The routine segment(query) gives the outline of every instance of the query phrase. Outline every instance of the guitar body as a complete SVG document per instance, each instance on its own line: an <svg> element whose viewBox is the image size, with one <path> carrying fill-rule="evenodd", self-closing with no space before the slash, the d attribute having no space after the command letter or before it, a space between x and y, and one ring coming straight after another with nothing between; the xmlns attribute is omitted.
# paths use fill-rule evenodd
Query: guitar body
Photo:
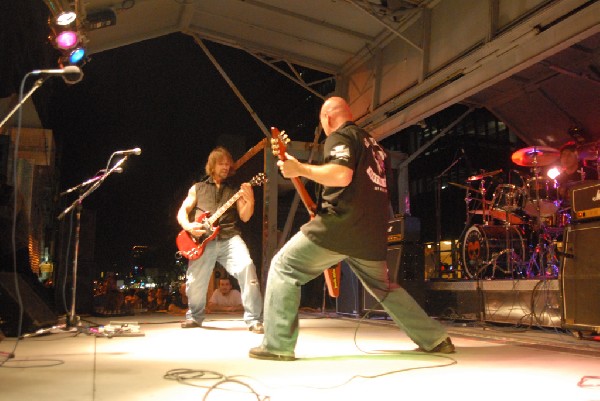
<svg viewBox="0 0 600 401"><path fill-rule="evenodd" d="M206 232L200 237L194 236L183 229L176 238L176 244L178 248L177 255L180 255L190 260L194 260L201 257L208 242L214 239L220 231L220 227L217 224L218 219L243 195L241 189L211 215L211 212L203 212L195 221L201 223L203 228ZM248 182L252 186L259 186L268 181L263 172L259 173Z"/></svg>
<svg viewBox="0 0 600 401"><path fill-rule="evenodd" d="M210 216L210 212L203 212L196 220L204 225L206 233L199 237L191 235L188 231L182 230L178 235L176 239L176 244L182 256L190 260L195 260L201 257L207 244L216 237L220 230L220 226L212 226L207 222L207 218Z"/></svg>
<svg viewBox="0 0 600 401"><path fill-rule="evenodd" d="M340 291L341 269L341 263L338 264L327 269L324 273L324 275L329 295L335 298L339 296ZM272 143L273 154L282 161L287 160L286 151L286 143L290 141L285 134L274 127L271 127ZM317 207L313 200L310 197L299 177L293 177L291 180L309 214L312 220L316 214Z"/></svg>

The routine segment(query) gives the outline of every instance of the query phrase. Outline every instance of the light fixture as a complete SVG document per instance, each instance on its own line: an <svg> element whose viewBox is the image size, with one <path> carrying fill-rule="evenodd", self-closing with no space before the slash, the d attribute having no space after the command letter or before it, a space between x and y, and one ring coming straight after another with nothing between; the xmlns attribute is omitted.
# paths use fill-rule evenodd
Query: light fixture
<svg viewBox="0 0 600 401"><path fill-rule="evenodd" d="M77 13L64 6L64 0L43 0L49 9L51 14L48 20L48 24L51 31L49 39L54 47L61 52L58 62L60 67L81 64L85 60L87 53L85 46L87 43L83 29L83 25L79 19Z"/></svg>
<svg viewBox="0 0 600 401"><path fill-rule="evenodd" d="M69 55L69 56L68 60L70 64L77 64L84 58L86 54L86 50L82 47L76 47Z"/></svg>
<svg viewBox="0 0 600 401"><path fill-rule="evenodd" d="M55 44L59 49L66 50L70 50L78 44L79 40L79 34L75 31L70 30L66 30L58 33L55 38Z"/></svg>
<svg viewBox="0 0 600 401"><path fill-rule="evenodd" d="M65 26L69 25L75 21L77 16L75 12L71 11L64 12L64 11L55 17L55 23L60 26Z"/></svg>

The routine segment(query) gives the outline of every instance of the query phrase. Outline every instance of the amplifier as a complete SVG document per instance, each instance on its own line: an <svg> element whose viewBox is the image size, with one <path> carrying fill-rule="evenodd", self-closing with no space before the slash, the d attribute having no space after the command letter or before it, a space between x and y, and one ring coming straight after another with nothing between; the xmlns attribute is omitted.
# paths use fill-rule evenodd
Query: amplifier
<svg viewBox="0 0 600 401"><path fill-rule="evenodd" d="M392 244L402 242L418 242L420 239L420 219L416 217L404 215L396 215L389 223L387 231L387 240L388 244Z"/></svg>
<svg viewBox="0 0 600 401"><path fill-rule="evenodd" d="M600 181L585 181L576 185L571 188L571 193L572 219L576 221L588 220L595 218L600 218Z"/></svg>

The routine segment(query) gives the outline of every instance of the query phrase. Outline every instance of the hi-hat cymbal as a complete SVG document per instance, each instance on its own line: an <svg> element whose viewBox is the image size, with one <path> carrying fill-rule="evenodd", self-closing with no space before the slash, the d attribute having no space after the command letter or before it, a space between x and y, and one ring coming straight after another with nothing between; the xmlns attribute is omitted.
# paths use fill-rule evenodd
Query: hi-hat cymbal
<svg viewBox="0 0 600 401"><path fill-rule="evenodd" d="M550 147L540 146L532 146L534 147L523 148L514 152L511 157L512 161L519 166L532 167L549 165L559 159L560 155L559 150Z"/></svg>
<svg viewBox="0 0 600 401"><path fill-rule="evenodd" d="M475 192L482 193L482 191L462 184L452 182L448 182L448 184L464 189Z"/></svg>
<svg viewBox="0 0 600 401"><path fill-rule="evenodd" d="M600 145L596 142L592 142L590 143L584 144L577 147L577 151L579 156L579 159L584 160L598 160L600 157Z"/></svg>

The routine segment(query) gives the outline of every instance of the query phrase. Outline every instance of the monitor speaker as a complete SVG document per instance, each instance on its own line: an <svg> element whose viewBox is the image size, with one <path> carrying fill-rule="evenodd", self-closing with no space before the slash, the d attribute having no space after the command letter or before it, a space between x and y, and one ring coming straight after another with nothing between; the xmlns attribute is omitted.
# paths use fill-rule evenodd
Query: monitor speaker
<svg viewBox="0 0 600 401"><path fill-rule="evenodd" d="M560 280L562 300L562 324L566 329L597 330L600 326L600 275L600 268L597 257L597 247L600 240L600 221L592 221L568 226L566 232L564 240L564 251L561 258Z"/></svg>
<svg viewBox="0 0 600 401"><path fill-rule="evenodd" d="M0 327L4 334L10 337L16 337L19 333L19 294L22 303L23 313L22 326L20 332L22 334L35 331L44 327L49 327L56 324L58 320L56 315L50 308L21 277L17 275L18 293L15 287L15 274L7 272L0 272Z"/></svg>

